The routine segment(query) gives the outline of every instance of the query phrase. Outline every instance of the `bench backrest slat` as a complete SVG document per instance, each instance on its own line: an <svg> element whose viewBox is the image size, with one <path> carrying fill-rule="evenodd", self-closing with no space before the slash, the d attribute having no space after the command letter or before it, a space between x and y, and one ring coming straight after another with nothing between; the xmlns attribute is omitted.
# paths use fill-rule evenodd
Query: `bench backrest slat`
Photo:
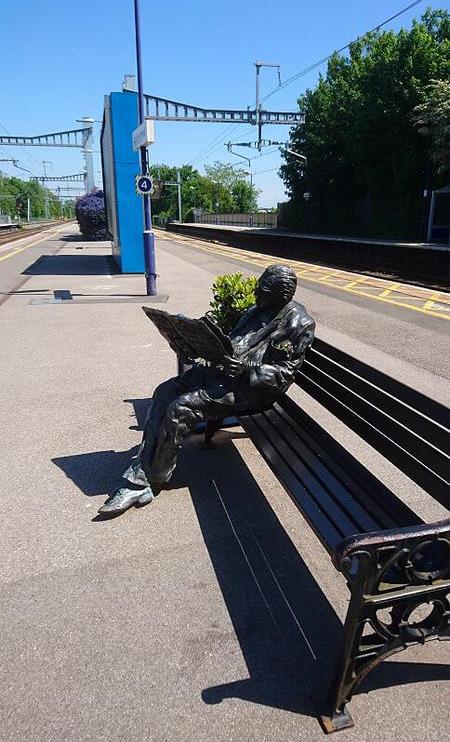
<svg viewBox="0 0 450 742"><path fill-rule="evenodd" d="M300 386L350 427L443 505L450 508L450 458L449 412L445 407L349 355L316 338L296 379Z"/></svg>

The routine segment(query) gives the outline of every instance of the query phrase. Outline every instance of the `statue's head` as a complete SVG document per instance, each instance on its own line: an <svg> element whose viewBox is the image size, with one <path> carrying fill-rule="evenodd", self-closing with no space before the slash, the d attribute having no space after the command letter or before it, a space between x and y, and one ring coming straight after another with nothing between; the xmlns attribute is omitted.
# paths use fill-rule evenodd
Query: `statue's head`
<svg viewBox="0 0 450 742"><path fill-rule="evenodd" d="M256 304L259 309L280 309L292 299L295 293L297 285L297 277L293 270L287 266L281 265L272 265L267 268L259 278L256 293Z"/></svg>

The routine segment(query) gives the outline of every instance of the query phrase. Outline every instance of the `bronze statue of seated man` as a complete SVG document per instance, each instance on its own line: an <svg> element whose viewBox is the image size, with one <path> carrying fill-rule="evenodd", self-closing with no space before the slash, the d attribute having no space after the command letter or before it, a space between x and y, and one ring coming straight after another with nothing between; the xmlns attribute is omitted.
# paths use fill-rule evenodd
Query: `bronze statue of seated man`
<svg viewBox="0 0 450 742"><path fill-rule="evenodd" d="M201 422L268 409L278 397L288 389L314 337L315 323L302 305L293 300L297 284L296 274L288 266L274 265L267 268L259 279L256 292L256 304L244 312L229 335L233 348L233 357L226 356L220 365L196 365L181 375L170 379L158 386L154 393L147 417L142 442L137 456L122 476L127 482L120 486L100 509L99 513L118 514L135 504L144 505L151 501L169 481L176 467L178 450L186 436Z"/></svg>

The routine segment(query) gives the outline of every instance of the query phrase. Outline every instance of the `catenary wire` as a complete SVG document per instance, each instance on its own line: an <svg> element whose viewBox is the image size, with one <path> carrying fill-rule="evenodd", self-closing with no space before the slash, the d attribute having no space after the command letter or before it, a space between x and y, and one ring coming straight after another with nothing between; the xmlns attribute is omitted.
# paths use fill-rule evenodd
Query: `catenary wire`
<svg viewBox="0 0 450 742"><path fill-rule="evenodd" d="M279 169L279 166L275 166L277 167L270 168L265 170L253 172L252 174L253 178L254 176L270 172L274 171Z"/></svg>
<svg viewBox="0 0 450 742"><path fill-rule="evenodd" d="M340 53L346 50L354 42L349 42L344 46L301 71L287 80L279 86L275 88L262 98L261 103L266 100L280 90L323 64L335 53ZM363 36L378 30L390 22L394 20L422 2L424 0L415 0L415 1L393 15L386 19L370 30L366 32ZM217 137L210 146L211 146L218 140L220 140L219 144L202 156L206 158L210 157L221 148L221 144L227 135L227 132L221 137ZM249 159L250 161L273 153L275 149L268 152ZM250 130L246 129L240 136L239 139Z"/></svg>
<svg viewBox="0 0 450 742"><path fill-rule="evenodd" d="M339 54L349 48L351 44L369 34L377 31L409 10L423 2L423 0L416 0L398 12L363 34L339 49L332 52L323 58L292 76L271 91L261 99L261 104L269 98L282 89L286 87L296 80L312 71L326 62L335 54Z"/></svg>
<svg viewBox="0 0 450 742"><path fill-rule="evenodd" d="M33 155L29 152L27 147L26 146L26 145L21 144L17 145L19 146L25 150L31 159L32 159L40 165L41 165L41 162ZM0 122L0 126L9 136L13 136L9 130Z"/></svg>
<svg viewBox="0 0 450 742"><path fill-rule="evenodd" d="M271 91L261 99L261 103L265 102L270 97L296 80L312 71L326 62L336 53L341 53L347 49L353 42L352 40L342 47L292 76ZM222 148L222 142L238 127L238 123L227 127L227 129L216 137L193 157L189 164L192 165L200 159L208 159ZM422 0L415 0L415 1L375 26L364 34L363 36L378 30L424 1ZM262 157L272 153L272 151L249 159L252 161L258 157ZM243 137L246 132L242 132L239 138ZM356 40L363 38L361 36Z"/></svg>
<svg viewBox="0 0 450 742"><path fill-rule="evenodd" d="M210 159L212 155L221 150L223 145L223 141L227 135L226 133L221 139L217 146L212 150L205 155L205 159ZM253 125L239 134L241 135L235 140L230 140L232 144L235 144L241 140L243 136L244 136L250 131L254 129ZM240 125L234 125L233 129L237 128ZM231 130L228 134L228 137L231 133ZM230 152L231 155L235 153Z"/></svg>
<svg viewBox="0 0 450 742"><path fill-rule="evenodd" d="M237 128L238 124L234 124L232 125L228 125L226 129L213 139L209 144L204 146L191 160L189 164L193 165L197 160L208 157L215 151L221 148L223 140L228 136Z"/></svg>
<svg viewBox="0 0 450 742"><path fill-rule="evenodd" d="M217 145L217 143L227 136L227 133L232 131L234 127L230 129L230 125L228 125L224 132L222 132L217 136L208 144L203 146L203 148L194 156L190 162L191 164L199 159L205 155L206 153Z"/></svg>

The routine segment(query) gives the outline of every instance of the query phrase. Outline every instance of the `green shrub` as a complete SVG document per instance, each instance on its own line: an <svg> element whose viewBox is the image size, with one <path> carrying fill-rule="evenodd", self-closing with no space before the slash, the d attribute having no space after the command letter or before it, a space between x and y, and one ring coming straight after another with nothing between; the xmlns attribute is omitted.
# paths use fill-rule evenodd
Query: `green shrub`
<svg viewBox="0 0 450 742"><path fill-rule="evenodd" d="M242 312L255 304L255 292L257 284L257 279L255 276L245 277L240 273L219 275L212 286L213 295L213 299L210 304L211 308L209 315L226 334L234 327Z"/></svg>

